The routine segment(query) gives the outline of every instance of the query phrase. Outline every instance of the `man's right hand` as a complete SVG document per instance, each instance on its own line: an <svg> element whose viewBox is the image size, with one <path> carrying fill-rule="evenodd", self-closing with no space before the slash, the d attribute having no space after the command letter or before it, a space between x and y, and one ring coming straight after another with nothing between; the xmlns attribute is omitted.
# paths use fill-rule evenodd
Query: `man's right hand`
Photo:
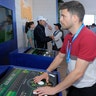
<svg viewBox="0 0 96 96"><path fill-rule="evenodd" d="M37 75L34 79L34 82L37 83L42 80L45 79L47 83L49 82L49 78L48 73L44 72L42 75L38 76Z"/></svg>

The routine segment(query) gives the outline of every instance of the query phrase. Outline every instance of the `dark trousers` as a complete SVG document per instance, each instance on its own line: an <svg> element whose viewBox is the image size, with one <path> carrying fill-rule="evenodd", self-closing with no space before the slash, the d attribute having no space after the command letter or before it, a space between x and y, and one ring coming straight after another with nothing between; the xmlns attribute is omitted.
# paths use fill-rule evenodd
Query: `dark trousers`
<svg viewBox="0 0 96 96"><path fill-rule="evenodd" d="M95 84L91 87L82 88L78 88L71 86L69 89L68 87L68 91L67 96L96 96L96 84Z"/></svg>

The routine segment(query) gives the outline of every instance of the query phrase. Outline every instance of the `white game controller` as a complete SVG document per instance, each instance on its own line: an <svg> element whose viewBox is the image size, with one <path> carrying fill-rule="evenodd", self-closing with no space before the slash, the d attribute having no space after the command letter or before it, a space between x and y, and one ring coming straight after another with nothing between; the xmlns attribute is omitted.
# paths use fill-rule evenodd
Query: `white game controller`
<svg viewBox="0 0 96 96"><path fill-rule="evenodd" d="M39 94L35 91L33 91L33 94L35 95Z"/></svg>
<svg viewBox="0 0 96 96"><path fill-rule="evenodd" d="M43 81L39 81L38 84L39 85L44 85L44 82Z"/></svg>

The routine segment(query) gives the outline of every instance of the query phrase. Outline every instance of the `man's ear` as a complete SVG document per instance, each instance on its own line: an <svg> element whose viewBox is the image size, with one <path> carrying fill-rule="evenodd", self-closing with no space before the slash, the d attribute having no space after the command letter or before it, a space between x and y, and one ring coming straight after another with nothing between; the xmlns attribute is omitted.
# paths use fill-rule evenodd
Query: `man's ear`
<svg viewBox="0 0 96 96"><path fill-rule="evenodd" d="M72 18L75 23L78 21L79 21L79 19L77 15L72 15Z"/></svg>

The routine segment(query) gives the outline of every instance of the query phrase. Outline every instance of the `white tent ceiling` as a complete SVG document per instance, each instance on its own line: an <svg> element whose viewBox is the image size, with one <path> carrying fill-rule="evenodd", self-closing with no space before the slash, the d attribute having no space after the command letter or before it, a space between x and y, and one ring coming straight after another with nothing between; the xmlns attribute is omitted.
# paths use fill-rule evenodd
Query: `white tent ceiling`
<svg viewBox="0 0 96 96"><path fill-rule="evenodd" d="M76 0L80 2L84 5L86 13L87 14L92 14L96 15L96 1L94 0ZM63 0L64 2L69 1L71 0Z"/></svg>

